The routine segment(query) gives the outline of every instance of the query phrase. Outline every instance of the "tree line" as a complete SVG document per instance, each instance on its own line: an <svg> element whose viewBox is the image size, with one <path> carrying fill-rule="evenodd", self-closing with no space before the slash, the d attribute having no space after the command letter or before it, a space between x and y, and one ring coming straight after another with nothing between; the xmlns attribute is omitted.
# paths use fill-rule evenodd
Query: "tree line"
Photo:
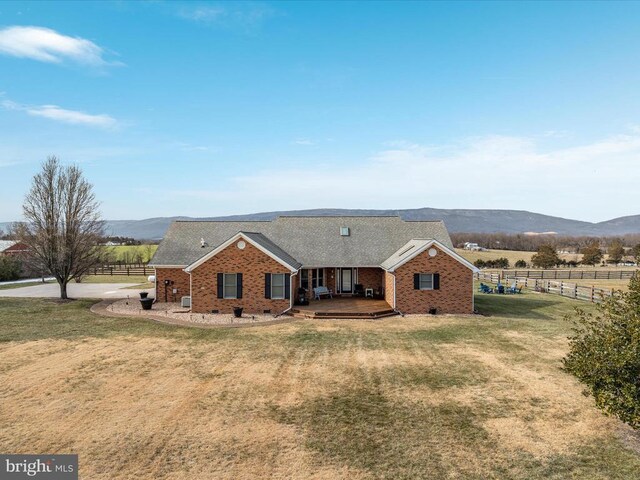
<svg viewBox="0 0 640 480"><path fill-rule="evenodd" d="M620 243L625 247L630 247L640 244L640 233L608 237L580 236L552 235L534 235L499 233L452 233L451 238L455 247L462 248L466 242L478 243L483 248L498 250L537 251L541 245L551 245L557 250L565 250L578 252L582 249L597 242L601 248L607 249L612 243Z"/></svg>

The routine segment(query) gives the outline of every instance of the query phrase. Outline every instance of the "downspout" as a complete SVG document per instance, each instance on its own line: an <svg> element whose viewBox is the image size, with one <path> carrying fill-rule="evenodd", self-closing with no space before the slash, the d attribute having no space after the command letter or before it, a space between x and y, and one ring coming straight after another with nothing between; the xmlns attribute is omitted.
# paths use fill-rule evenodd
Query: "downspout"
<svg viewBox="0 0 640 480"><path fill-rule="evenodd" d="M153 303L154 305L157 301L158 293L157 285L158 281L157 276L157 270L158 269L154 268L154 299Z"/></svg>
<svg viewBox="0 0 640 480"><path fill-rule="evenodd" d="M292 291L291 290L293 288L293 284L292 280L293 276L298 274L299 270L299 269L294 272L290 273L290 306L285 310L275 316L274 318L277 318L285 314L291 310L293 308L295 296L294 296Z"/></svg>

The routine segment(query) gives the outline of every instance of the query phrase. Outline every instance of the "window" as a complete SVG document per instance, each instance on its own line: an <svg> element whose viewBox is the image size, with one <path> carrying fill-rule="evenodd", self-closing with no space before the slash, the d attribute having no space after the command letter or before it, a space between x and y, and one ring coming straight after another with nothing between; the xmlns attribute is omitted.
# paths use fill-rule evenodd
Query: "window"
<svg viewBox="0 0 640 480"><path fill-rule="evenodd" d="M309 270L305 269L303 269L301 273L301 281L300 286L306 290L309 290Z"/></svg>
<svg viewBox="0 0 640 480"><path fill-rule="evenodd" d="M350 231L349 227L340 227L340 235L343 236L350 236Z"/></svg>
<svg viewBox="0 0 640 480"><path fill-rule="evenodd" d="M430 290L434 289L433 274L419 274L419 289L422 290Z"/></svg>
<svg viewBox="0 0 640 480"><path fill-rule="evenodd" d="M224 274L223 287L223 299L237 299L237 274Z"/></svg>
<svg viewBox="0 0 640 480"><path fill-rule="evenodd" d="M315 288L320 286L324 286L324 270L325 269L322 268L318 269L313 269L311 270L312 274L312 288Z"/></svg>
<svg viewBox="0 0 640 480"><path fill-rule="evenodd" d="M271 274L271 299L285 299L285 274Z"/></svg>

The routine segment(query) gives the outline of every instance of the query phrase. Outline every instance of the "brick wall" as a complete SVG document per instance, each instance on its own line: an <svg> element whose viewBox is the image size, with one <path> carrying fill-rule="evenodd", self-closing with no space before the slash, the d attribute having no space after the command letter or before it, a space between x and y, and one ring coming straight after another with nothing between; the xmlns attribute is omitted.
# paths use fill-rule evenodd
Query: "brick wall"
<svg viewBox="0 0 640 480"><path fill-rule="evenodd" d="M437 251L437 255L431 258L426 250L396 270L396 308L404 313L428 313L429 309L436 308L438 313L453 313L468 314L473 313L473 272L455 259L434 246ZM440 273L440 290L414 290L414 273Z"/></svg>
<svg viewBox="0 0 640 480"><path fill-rule="evenodd" d="M217 309L220 313L231 313L233 308L237 306L244 308L244 313L262 313L266 310L270 310L273 314L280 313L290 307L290 299L274 300L265 298L265 273L284 273L289 275L290 271L285 267L247 242L243 250L239 249L235 243L220 252L192 271L192 312L199 313L207 313ZM243 299L217 299L217 273L243 273ZM296 293L298 278L294 277L291 282L294 295Z"/></svg>
<svg viewBox="0 0 640 480"><path fill-rule="evenodd" d="M364 289L368 288L372 288L376 291L383 287L384 275L383 277L384 271L379 268L358 268L358 278L357 283L362 284Z"/></svg>
<svg viewBox="0 0 640 480"><path fill-rule="evenodd" d="M168 302L179 302L182 296L190 296L190 283L189 274L185 272L180 268L156 268L155 272L156 278L156 302L165 302L165 288L164 281L169 280L174 282L173 285L168 285L166 288ZM177 289L177 293L173 294L173 289Z"/></svg>

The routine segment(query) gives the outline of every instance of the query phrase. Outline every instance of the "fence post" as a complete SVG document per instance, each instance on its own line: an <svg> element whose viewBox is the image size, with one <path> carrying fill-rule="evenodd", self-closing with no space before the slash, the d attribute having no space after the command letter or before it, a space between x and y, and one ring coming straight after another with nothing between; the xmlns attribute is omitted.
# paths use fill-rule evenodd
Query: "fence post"
<svg viewBox="0 0 640 480"><path fill-rule="evenodd" d="M591 301L593 304L594 300L594 287L592 284L591 289Z"/></svg>

